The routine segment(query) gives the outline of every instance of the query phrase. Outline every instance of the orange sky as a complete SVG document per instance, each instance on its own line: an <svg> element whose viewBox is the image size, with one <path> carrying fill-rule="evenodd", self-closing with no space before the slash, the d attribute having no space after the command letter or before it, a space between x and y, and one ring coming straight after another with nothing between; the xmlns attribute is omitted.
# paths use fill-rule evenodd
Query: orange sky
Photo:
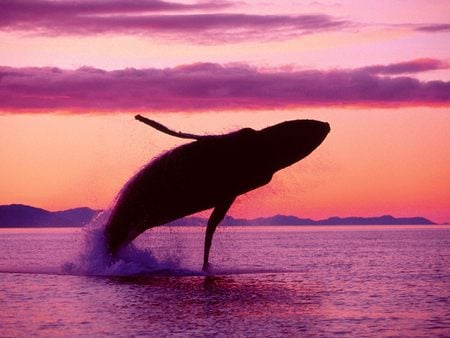
<svg viewBox="0 0 450 338"><path fill-rule="evenodd" d="M154 30L150 33L125 31L74 33L67 26L56 32L25 30L12 24L0 34L0 65L19 71L21 67L55 67L72 71L84 66L107 70L132 68L171 69L178 72L176 66L204 62L226 65L235 64L254 67L265 73L305 70L353 70L376 65L392 65L422 59L439 60L441 66L423 71L389 74L424 81L440 81L444 89L439 95L448 95L450 49L449 42L450 28L438 26L449 23L449 1L437 1L432 7L425 1L401 1L320 1L299 7L298 2L284 1L269 5L256 1L250 4L236 3L228 8L204 9L205 13L229 13L299 15L314 13L322 25L340 25L336 28L274 27L280 30L279 36L265 36L263 27L242 28L239 40L234 41L226 27L213 31L216 40L205 33L209 28L189 34ZM362 106L353 100L344 106L319 100L309 107L307 103L264 107L249 111L245 105L228 109L223 106L209 106L198 111L177 108L159 112L154 107L139 109L141 114L150 116L174 129L197 133L223 133L246 126L261 128L287 119L310 118L328 121L333 129L323 144L308 158L276 175L271 184L239 198L229 213L235 216L254 217L282 213L317 219L332 216L392 214L396 216L425 216L436 222L450 221L450 105L448 100L421 102L383 102L382 97ZM9 86L4 96L1 90L9 85L0 77L0 204L23 203L54 210L83 206L106 209L129 177L151 158L183 142L157 132L133 120L133 107L120 114L115 109L98 112L92 107L77 109L46 106L38 110L31 104L20 109L8 105L16 93ZM41 92L36 88L30 102ZM43 91L48 87L44 80L40 85ZM93 88L92 101L96 100ZM36 21L34 25L47 24Z"/></svg>

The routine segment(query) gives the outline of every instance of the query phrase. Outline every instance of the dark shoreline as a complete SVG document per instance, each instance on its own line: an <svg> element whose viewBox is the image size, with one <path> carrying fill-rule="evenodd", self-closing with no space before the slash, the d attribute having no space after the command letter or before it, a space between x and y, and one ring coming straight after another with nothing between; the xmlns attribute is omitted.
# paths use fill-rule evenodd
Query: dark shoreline
<svg viewBox="0 0 450 338"><path fill-rule="evenodd" d="M81 227L88 223L97 215L102 211L96 210L85 207L53 212L47 210L18 204L0 206L0 228L24 228ZM437 224L423 217L395 217L388 215L373 217L332 217L320 220L314 220L307 218L300 218L296 216L278 215L268 217L262 217L250 219L235 218L227 215L221 224L225 226L318 226L322 225L326 226L357 225L361 226L368 225L437 225ZM207 218L191 216L168 223L166 226L204 226L207 222Z"/></svg>

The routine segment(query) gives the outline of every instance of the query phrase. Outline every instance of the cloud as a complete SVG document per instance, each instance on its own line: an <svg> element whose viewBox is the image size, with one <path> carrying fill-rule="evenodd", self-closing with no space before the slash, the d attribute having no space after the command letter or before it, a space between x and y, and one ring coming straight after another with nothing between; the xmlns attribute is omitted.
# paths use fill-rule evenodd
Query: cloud
<svg viewBox="0 0 450 338"><path fill-rule="evenodd" d="M57 0L3 0L0 6L3 15L1 21L5 22L17 20L38 19L39 16L49 17L54 16L63 16L68 17L86 15L101 15L122 14L171 11L202 10L213 10L220 9L231 6L231 4L223 1L209 1L192 4L188 4L156 0L104 0L100 1L96 0L77 0L73 1Z"/></svg>
<svg viewBox="0 0 450 338"><path fill-rule="evenodd" d="M414 78L404 76L394 77L376 75L370 67L351 70L338 70L326 71L314 70L266 72L244 65L230 65L224 66L212 63L202 63L166 69L128 69L109 71L86 67L75 70L64 70L57 68L22 68L0 67L0 110L5 112L58 111L85 112L150 111L156 112L175 111L185 112L194 111L258 109L276 109L315 106L351 105L356 106L406 106L429 105L450 106L450 82L440 81L420 81Z"/></svg>
<svg viewBox="0 0 450 338"><path fill-rule="evenodd" d="M230 13L230 8L237 9L239 4L228 1L200 1L193 3L176 2L160 0L76 0L72 1L58 0L1 0L0 5L0 28L4 31L16 31L29 33L33 35L60 36L73 35L77 36L107 34L136 34L153 38L187 41L204 44L239 42L247 40L263 40L284 39L326 31L340 31L357 27L371 27L371 24L357 23L323 14L314 14L270 15L239 13ZM431 33L450 32L449 23L413 24L405 23L395 25L395 27L403 26L410 30ZM308 6L331 7L341 6L337 3L325 5L319 2L311 2Z"/></svg>
<svg viewBox="0 0 450 338"><path fill-rule="evenodd" d="M206 43L216 40L223 41L232 41L255 38L266 39L275 37L279 38L313 33L318 31L343 29L349 25L347 21L336 19L326 15L261 15L253 14L210 12L232 6L227 2L201 2L189 5L179 3L160 1L148 1L114 0L95 1L91 0L66 2L62 1L24 0L5 0L0 5L1 14L0 21L0 27L6 30L31 32L35 34L58 35L113 34L139 34L153 37L195 40Z"/></svg>
<svg viewBox="0 0 450 338"><path fill-rule="evenodd" d="M419 31L431 33L450 32L450 24L429 24L427 25L421 25L417 27L416 28L417 31Z"/></svg>
<svg viewBox="0 0 450 338"><path fill-rule="evenodd" d="M423 58L414 60L386 65L377 65L363 68L361 69L372 74L384 74L389 75L409 73L415 73L434 70L445 69L449 68L448 64L440 60L428 58Z"/></svg>

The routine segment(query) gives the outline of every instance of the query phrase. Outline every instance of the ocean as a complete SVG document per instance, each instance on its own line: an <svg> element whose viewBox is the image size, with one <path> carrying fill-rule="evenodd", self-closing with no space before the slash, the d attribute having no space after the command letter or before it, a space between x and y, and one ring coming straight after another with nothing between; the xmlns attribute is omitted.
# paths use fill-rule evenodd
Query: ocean
<svg viewBox="0 0 450 338"><path fill-rule="evenodd" d="M317 226L311 227L289 226L249 226L245 227L219 227L214 239L210 259L213 268L209 274L201 272L204 227L159 227L146 232L137 239L134 247L126 251L120 260L110 263L101 248L98 228L24 228L0 229L0 337L97 337L108 336L131 337L202 337L206 336L241 337L450 337L450 226Z"/></svg>

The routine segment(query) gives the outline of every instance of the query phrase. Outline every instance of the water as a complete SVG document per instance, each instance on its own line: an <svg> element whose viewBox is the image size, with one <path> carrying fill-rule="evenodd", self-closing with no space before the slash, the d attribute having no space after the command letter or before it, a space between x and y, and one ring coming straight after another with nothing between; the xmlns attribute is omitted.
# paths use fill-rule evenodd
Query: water
<svg viewBox="0 0 450 338"><path fill-rule="evenodd" d="M212 275L202 274L201 268L204 228L193 227L152 229L137 239L137 249L127 252L123 259L109 267L97 245L95 232L84 232L80 229L0 229L0 337L53 336L159 336L257 336L328 336L375 337L386 336L409 337L450 337L450 228L442 226L290 227L224 227L216 233L211 253ZM151 253L142 249L152 247Z"/></svg>

